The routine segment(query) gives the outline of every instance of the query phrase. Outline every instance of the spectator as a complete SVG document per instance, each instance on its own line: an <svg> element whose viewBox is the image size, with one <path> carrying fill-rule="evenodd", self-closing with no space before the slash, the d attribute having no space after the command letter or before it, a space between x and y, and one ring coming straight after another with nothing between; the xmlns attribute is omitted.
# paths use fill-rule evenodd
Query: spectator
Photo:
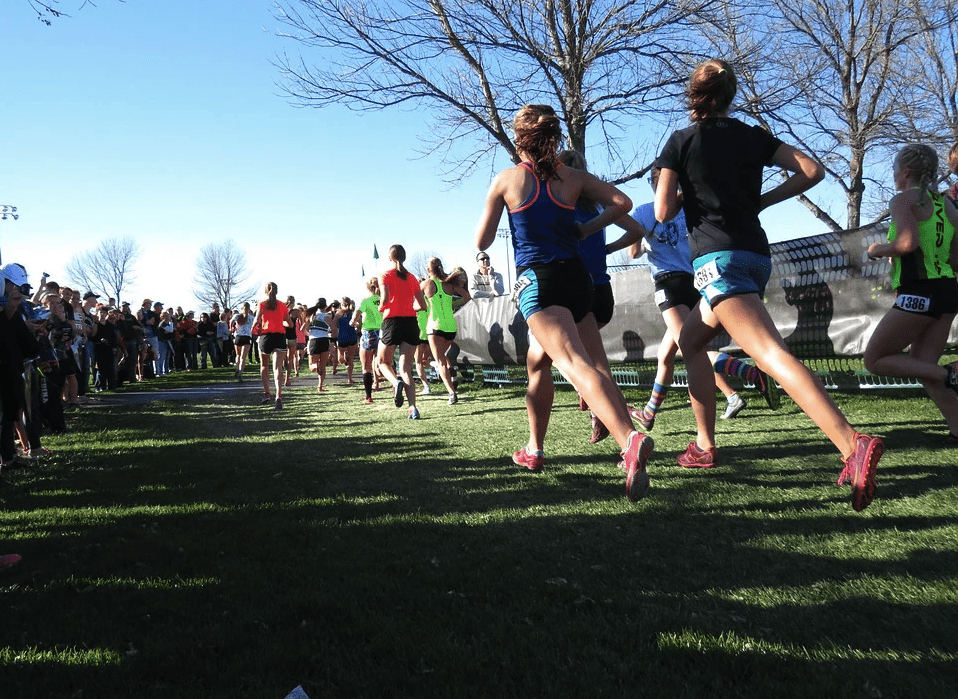
<svg viewBox="0 0 958 699"><path fill-rule="evenodd" d="M504 293L504 288L502 275L494 270L491 265L489 255L484 251L477 253L477 260L479 267L477 271L472 277L472 282L470 286L470 293L473 298L485 298L502 296Z"/></svg>
<svg viewBox="0 0 958 699"><path fill-rule="evenodd" d="M216 324L211 321L209 314L205 312L201 314L200 320L197 326L197 337L199 342L200 360L200 365L202 369L207 369L207 355L209 355L211 366L215 366L217 357L216 346Z"/></svg>
<svg viewBox="0 0 958 699"><path fill-rule="evenodd" d="M198 350L197 337L197 324L195 320L193 311L189 311L185 314L185 318L179 323L179 329L183 351L186 371L191 371L196 369L197 365L196 359Z"/></svg>
<svg viewBox="0 0 958 699"><path fill-rule="evenodd" d="M97 304L96 309L97 320L95 330L91 343L93 347L96 372L94 384L97 391L114 390L116 386L116 369L115 364L118 345L118 333L114 324L109 323L109 315L110 309L103 304Z"/></svg>
<svg viewBox="0 0 958 699"><path fill-rule="evenodd" d="M14 438L16 422L26 405L23 375L23 361L39 355L40 347L34 335L35 325L28 325L19 308L31 290L24 267L13 263L3 268L3 279L6 301L0 313L0 404L2 411L0 422L0 467L8 469L22 465L17 456Z"/></svg>
<svg viewBox="0 0 958 699"><path fill-rule="evenodd" d="M159 318L158 314L153 309L158 305L162 310L162 304L158 303L154 306L150 298L145 298L142 303L141 307L136 316L144 332L144 342L152 348L154 357L158 357L158 341L156 333L156 328ZM144 368L144 362L149 361L144 351L139 358L139 362L138 373L141 379L146 375Z"/></svg>

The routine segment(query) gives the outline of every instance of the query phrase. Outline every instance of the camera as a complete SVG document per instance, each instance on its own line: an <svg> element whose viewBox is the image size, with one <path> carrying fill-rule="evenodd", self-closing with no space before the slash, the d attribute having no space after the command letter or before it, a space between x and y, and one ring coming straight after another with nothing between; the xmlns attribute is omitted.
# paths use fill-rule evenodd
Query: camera
<svg viewBox="0 0 958 699"><path fill-rule="evenodd" d="M39 321L46 320L50 317L51 313L49 310L41 306L35 306L30 312L30 321Z"/></svg>

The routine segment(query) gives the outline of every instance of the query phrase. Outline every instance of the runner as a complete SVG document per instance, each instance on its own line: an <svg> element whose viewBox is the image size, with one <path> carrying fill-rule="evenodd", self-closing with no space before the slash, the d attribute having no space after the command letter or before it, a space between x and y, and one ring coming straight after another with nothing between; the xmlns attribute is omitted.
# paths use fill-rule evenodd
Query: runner
<svg viewBox="0 0 958 699"><path fill-rule="evenodd" d="M262 404L273 403L276 410L283 409L284 363L288 349L286 328L291 326L288 309L285 304L277 300L277 285L273 282L268 282L265 287L264 292L267 298L258 304L258 309L252 330L254 334L258 334L258 345L261 358L261 378L264 394ZM269 372L271 358L273 366L275 393L275 399L270 395Z"/></svg>
<svg viewBox="0 0 958 699"><path fill-rule="evenodd" d="M669 222L684 205L696 287L704 299L686 318L679 340L688 372L690 394L698 428L697 438L677 460L683 467L714 468L719 462L715 442L715 385L712 365L704 350L723 327L733 340L777 382L840 450L844 464L838 483L852 482L852 506L857 512L868 506L875 495L875 472L884 447L882 440L855 431L824 388L819 378L790 353L762 301L771 270L771 254L758 212L809 189L823 178L824 170L816 161L757 126L751 127L727 115L738 85L730 64L714 58L695 68L687 91L693 125L672 133L658 159L661 172L655 198L655 219ZM765 166L775 166L791 173L787 180L763 194L761 190Z"/></svg>

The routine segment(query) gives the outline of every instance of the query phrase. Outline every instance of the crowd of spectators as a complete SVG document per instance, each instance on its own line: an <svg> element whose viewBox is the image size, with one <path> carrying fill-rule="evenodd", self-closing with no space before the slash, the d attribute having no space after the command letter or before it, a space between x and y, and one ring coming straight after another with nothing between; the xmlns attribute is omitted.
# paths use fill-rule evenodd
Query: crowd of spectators
<svg viewBox="0 0 958 699"><path fill-rule="evenodd" d="M144 299L135 312L127 302L118 303L89 290L85 292L61 285L44 275L35 289L29 282L27 270L15 262L0 269L4 286L0 304L0 392L2 399L2 430L0 434L0 470L22 466L24 460L44 457L49 452L40 445L40 432L45 425L55 434L66 430L65 414L88 402L92 393L114 390L125 383L150 380L172 372L231 366L235 363L233 311L214 304L196 320L194 310L166 309L163 303Z"/></svg>

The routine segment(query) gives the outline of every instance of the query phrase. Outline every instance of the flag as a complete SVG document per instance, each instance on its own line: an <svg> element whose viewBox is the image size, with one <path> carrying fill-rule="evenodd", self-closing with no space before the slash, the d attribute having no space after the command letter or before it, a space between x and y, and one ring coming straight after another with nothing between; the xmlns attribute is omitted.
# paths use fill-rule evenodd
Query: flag
<svg viewBox="0 0 958 699"><path fill-rule="evenodd" d="M378 260L379 258L379 254L376 246L374 243L373 259Z"/></svg>
<svg viewBox="0 0 958 699"><path fill-rule="evenodd" d="M361 277L365 278L364 266L361 265Z"/></svg>

